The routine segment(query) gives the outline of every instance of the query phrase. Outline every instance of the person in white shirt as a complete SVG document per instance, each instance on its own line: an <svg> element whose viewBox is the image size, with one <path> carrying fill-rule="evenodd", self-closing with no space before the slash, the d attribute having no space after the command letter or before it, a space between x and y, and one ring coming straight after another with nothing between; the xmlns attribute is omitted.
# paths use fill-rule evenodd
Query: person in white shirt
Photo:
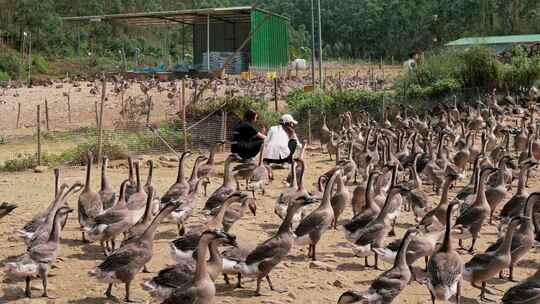
<svg viewBox="0 0 540 304"><path fill-rule="evenodd" d="M294 128L298 123L290 114L285 114L280 118L279 125L271 127L268 132L265 140L263 157L266 164L281 164L292 163L294 154L296 150L300 145L299 141Z"/></svg>
<svg viewBox="0 0 540 304"><path fill-rule="evenodd" d="M403 68L406 73L415 71L417 66L418 54L417 52L413 52L409 55L409 59L403 63Z"/></svg>

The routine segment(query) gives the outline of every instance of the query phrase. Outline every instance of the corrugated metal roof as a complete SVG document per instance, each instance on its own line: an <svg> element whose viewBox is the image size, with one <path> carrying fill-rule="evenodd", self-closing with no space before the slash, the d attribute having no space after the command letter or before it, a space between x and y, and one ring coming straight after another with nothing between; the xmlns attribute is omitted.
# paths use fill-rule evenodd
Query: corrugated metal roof
<svg viewBox="0 0 540 304"><path fill-rule="evenodd" d="M248 6L241 6L239 7L217 8L198 9L174 11L131 13L107 15L69 17L62 17L63 21L109 22L121 22L128 25L139 26L159 26L170 25L178 23L183 24L206 24L208 15L212 22L239 23L246 23L250 22L252 9L266 12L281 18L289 20L285 17L256 8Z"/></svg>
<svg viewBox="0 0 540 304"><path fill-rule="evenodd" d="M535 43L540 42L540 34L532 34L530 35L522 35L500 36L476 37L464 38L445 44L448 46L462 46L478 44L486 44L490 45L499 44L510 44L531 43Z"/></svg>

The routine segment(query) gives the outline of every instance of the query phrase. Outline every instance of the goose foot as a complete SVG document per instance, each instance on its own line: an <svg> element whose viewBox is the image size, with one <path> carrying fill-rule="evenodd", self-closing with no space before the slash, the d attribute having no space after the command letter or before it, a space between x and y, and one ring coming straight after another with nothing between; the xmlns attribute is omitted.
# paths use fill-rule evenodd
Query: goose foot
<svg viewBox="0 0 540 304"><path fill-rule="evenodd" d="M109 285L105 293L105 296L109 299L115 299L115 298L112 293L112 290L113 284L109 284Z"/></svg>
<svg viewBox="0 0 540 304"><path fill-rule="evenodd" d="M142 272L143 273L152 273L147 267L147 265L144 265Z"/></svg>
<svg viewBox="0 0 540 304"><path fill-rule="evenodd" d="M54 299L52 300L57 299L60 297L58 295L49 293L50 292L44 292L42 295L43 298Z"/></svg>
<svg viewBox="0 0 540 304"><path fill-rule="evenodd" d="M31 279L30 277L26 277L26 282L25 295L27 298L31 298L31 290L30 283Z"/></svg>

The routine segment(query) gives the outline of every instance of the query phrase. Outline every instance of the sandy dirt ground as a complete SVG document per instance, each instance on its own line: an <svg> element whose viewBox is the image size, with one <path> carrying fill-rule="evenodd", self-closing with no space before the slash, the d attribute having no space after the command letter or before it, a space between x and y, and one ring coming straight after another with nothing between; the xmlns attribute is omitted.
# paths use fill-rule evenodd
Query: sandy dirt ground
<svg viewBox="0 0 540 304"><path fill-rule="evenodd" d="M25 252L24 243L14 235L13 231L21 227L37 212L46 208L51 199L53 186L52 171L39 174L27 172L0 175L0 185L1 201L16 202L19 206L14 212L0 221L0 303L65 303L92 304L118 302L104 299L106 286L89 277L87 272L104 259L98 244L82 244L76 216L71 216L61 238L61 259L50 272L49 284L51 292L59 297L55 300L23 299L24 281L6 277L3 273L2 265ZM363 268L363 259L354 257L350 249L343 246L346 242L342 230L326 232L319 244L318 251L320 261L330 266L328 270L310 269L306 248L294 248L286 260L270 273L275 286L288 288L288 293L280 294L269 291L267 285L263 282L263 292L267 295L260 297L254 297L255 281L246 278L244 289L234 289L226 285L222 279L218 277L216 303L255 304L261 303L272 304L287 303L310 304L336 303L341 293L349 289L367 289L371 281L382 272ZM233 227L232 231L238 238L239 242L256 244L266 239L276 231L280 221L273 211L276 199L284 187L281 182L288 172L276 170L276 180L267 190L267 195L258 199L258 216L247 215ZM170 223L163 223L155 238L154 255L149 267L153 274L138 274L132 288L133 297L144 302L151 300L138 284L151 277L160 269L173 263L169 255L169 244L176 236L176 226ZM308 152L306 156L308 161L307 184L309 189L314 189L313 184L318 176L333 165L326 157L314 152ZM425 286L412 281L394 302L399 303L430 303L429 293ZM540 251L534 248L517 266L515 277L520 281L535 272L540 266ZM175 179L177 169L161 166L155 170L155 183L162 194ZM61 174L62 181L70 183L83 180L85 168L63 168ZM486 225L476 250L483 250L496 239L496 227ZM397 234L400 238L415 221L409 212L399 217ZM487 285L497 289L495 298L500 299L504 291L514 284L496 278L489 281ZM463 293L463 303L478 303L479 292L466 282ZM111 181L116 188L127 176L127 168L116 168L109 169ZM33 292L35 296L41 295L41 280L32 280ZM99 170L93 170L92 188L97 189L99 184ZM121 300L124 295L124 287L118 284L112 292ZM534 176L529 191L540 190L540 181ZM210 191L219 186L221 178L217 176L212 182ZM196 215L189 220L189 226L199 222L201 217ZM351 211L349 206L342 220L350 218ZM465 263L472 257L468 254L461 252ZM220 169L225 156L221 154L218 158ZM199 207L203 206L205 199L200 195ZM391 264L381 263L383 269L391 268ZM438 203L439 197L432 196L433 203ZM69 203L76 208L76 197ZM417 265L423 267L423 261Z"/></svg>

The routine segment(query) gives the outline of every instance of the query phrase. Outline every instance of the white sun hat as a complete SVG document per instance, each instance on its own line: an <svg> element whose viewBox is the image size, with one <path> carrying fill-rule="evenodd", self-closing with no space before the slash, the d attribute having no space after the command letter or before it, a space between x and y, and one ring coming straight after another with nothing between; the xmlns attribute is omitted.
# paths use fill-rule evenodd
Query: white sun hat
<svg viewBox="0 0 540 304"><path fill-rule="evenodd" d="M285 115L281 116L280 121L282 123L287 123L298 124L298 122L294 119L292 115L288 114L283 114Z"/></svg>

